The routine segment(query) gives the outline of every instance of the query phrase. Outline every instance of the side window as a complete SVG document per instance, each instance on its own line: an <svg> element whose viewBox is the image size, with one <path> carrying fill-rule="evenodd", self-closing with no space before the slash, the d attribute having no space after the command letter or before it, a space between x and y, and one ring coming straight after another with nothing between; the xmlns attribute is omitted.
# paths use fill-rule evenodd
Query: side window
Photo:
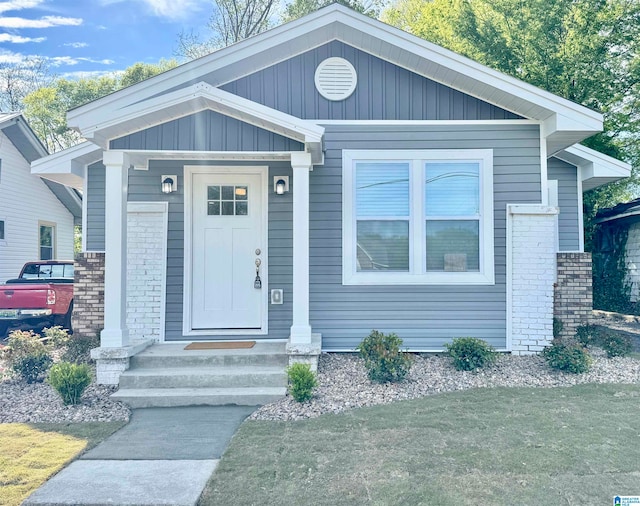
<svg viewBox="0 0 640 506"><path fill-rule="evenodd" d="M56 228L54 224L39 223L39 248L40 260L51 260L55 258Z"/></svg>
<svg viewBox="0 0 640 506"><path fill-rule="evenodd" d="M0 241L5 241L5 222L4 220L0 220Z"/></svg>

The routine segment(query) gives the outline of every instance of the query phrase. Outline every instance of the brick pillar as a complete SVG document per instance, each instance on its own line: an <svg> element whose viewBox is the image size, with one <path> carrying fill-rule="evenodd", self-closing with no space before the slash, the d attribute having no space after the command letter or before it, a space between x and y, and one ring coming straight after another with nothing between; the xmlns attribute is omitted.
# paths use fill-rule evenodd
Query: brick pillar
<svg viewBox="0 0 640 506"><path fill-rule="evenodd" d="M74 292L74 308L72 318L74 332L85 337L93 337L98 336L100 331L104 326L104 253L80 253L75 257Z"/></svg>
<svg viewBox="0 0 640 506"><path fill-rule="evenodd" d="M560 337L565 338L573 337L578 326L589 323L592 313L593 306L592 291L592 262L591 253L557 253L557 281L554 287L554 317L563 322L563 330Z"/></svg>
<svg viewBox="0 0 640 506"><path fill-rule="evenodd" d="M517 355L534 354L543 350L552 341L553 295L553 289L556 272L556 224L557 208L536 204L512 204L507 206L508 216L508 277L508 294L510 298L508 328L511 334L511 352Z"/></svg>

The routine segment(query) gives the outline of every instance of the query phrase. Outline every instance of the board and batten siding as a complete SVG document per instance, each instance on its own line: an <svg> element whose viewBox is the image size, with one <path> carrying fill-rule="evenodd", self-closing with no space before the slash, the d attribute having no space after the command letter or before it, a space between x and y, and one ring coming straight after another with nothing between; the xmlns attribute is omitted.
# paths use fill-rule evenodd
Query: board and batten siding
<svg viewBox="0 0 640 506"><path fill-rule="evenodd" d="M0 283L4 283L7 279L16 278L25 262L39 260L39 221L56 224L56 236L55 258L69 260L74 257L74 217L69 211L51 191L40 177L31 174L30 164L20 153L5 134L0 131L0 220L5 222L5 239L0 241Z"/></svg>
<svg viewBox="0 0 640 506"><path fill-rule="evenodd" d="M577 168L574 166L556 158L550 158L547 164L548 180L557 180L558 184L558 204L560 212L558 218L559 240L559 245L560 251L573 252L580 250L579 211L580 202L578 194L577 173Z"/></svg>
<svg viewBox="0 0 640 506"><path fill-rule="evenodd" d="M85 197L87 200L86 211L87 215L85 220L87 230L82 232L85 234L86 250L90 252L104 252L105 248L105 192L106 188L105 183L105 167L102 162L97 162L87 166L87 178L85 184Z"/></svg>
<svg viewBox="0 0 640 506"><path fill-rule="evenodd" d="M407 70L370 54L338 41L333 41L232 82L219 86L224 90L302 119L361 120L475 120L520 119L517 115ZM345 100L335 102L326 99L317 92L314 82L315 71L319 63L330 57L343 57L353 65L357 74L357 85L353 94ZM211 84L217 86L217 82L210 80Z"/></svg>
<svg viewBox="0 0 640 506"><path fill-rule="evenodd" d="M537 125L427 126L369 126L327 125L325 133L325 165L315 168L311 174L310 235L310 317L313 330L322 334L323 350L351 350L373 329L396 333L404 340L404 346L414 349L440 349L450 338L470 336L484 339L497 348L506 348L506 203L539 203L541 198L539 129ZM466 149L492 149L494 158L495 285L450 285L342 286L342 149L370 149L391 150L414 149Z"/></svg>

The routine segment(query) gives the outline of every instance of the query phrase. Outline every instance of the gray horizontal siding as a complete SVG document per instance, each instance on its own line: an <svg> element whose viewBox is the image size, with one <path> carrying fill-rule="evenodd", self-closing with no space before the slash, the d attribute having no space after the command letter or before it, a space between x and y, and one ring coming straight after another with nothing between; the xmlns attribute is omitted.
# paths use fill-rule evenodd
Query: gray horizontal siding
<svg viewBox="0 0 640 506"><path fill-rule="evenodd" d="M506 340L506 203L540 203L540 184L539 133L536 125L456 126L367 126L327 125L325 137L325 165L311 172L310 233L310 316L313 330L322 334L324 349L353 349L372 329L397 333L407 346L418 349L441 348L446 341L454 337L471 336L485 339L494 346L504 348ZM491 148L494 153L495 286L342 286L342 209L341 205L342 149L462 149Z"/></svg>
<svg viewBox="0 0 640 506"><path fill-rule="evenodd" d="M111 149L183 150L192 151L304 151L304 146L296 141L212 111L203 111L131 134L111 141Z"/></svg>
<svg viewBox="0 0 640 506"><path fill-rule="evenodd" d="M418 75L339 41L334 41L222 86L224 90L303 119L366 120L468 120L513 119L520 117L505 110ZM317 92L314 82L314 74L319 63L325 59L334 56L342 57L351 62L357 73L357 87L353 94L345 100L335 102L327 100Z"/></svg>
<svg viewBox="0 0 640 506"><path fill-rule="evenodd" d="M565 162L555 158L551 158L548 162L548 167L547 171L549 180L557 180L558 184L558 202L560 213L558 217L559 239L559 243L560 251L579 251L580 247L579 240L579 205L577 181L577 171L576 167Z"/></svg>
<svg viewBox="0 0 640 506"><path fill-rule="evenodd" d="M169 201L167 257L166 313L165 339L170 340L182 340L184 274L184 165L211 165L238 166L239 172L243 163L190 161L152 161L148 171L131 170L129 174L129 201ZM269 249L268 253L269 277L269 288L282 288L285 294L283 305L268 305L269 334L259 338L279 339L288 339L292 316L292 269L291 265L292 251L292 192L277 197L273 191L269 191ZM179 183L177 191L167 195L160 193L159 182L162 174L177 174ZM268 181L272 184L273 176L291 176L291 166L287 163L271 162ZM189 337L188 340L232 339L238 336L216 336ZM256 162L247 164L255 166Z"/></svg>
<svg viewBox="0 0 640 506"><path fill-rule="evenodd" d="M86 193L83 197L87 199L87 210L86 225L87 229L82 232L86 235L86 247L88 251L104 251L105 245L105 168L101 161L88 166L87 172Z"/></svg>

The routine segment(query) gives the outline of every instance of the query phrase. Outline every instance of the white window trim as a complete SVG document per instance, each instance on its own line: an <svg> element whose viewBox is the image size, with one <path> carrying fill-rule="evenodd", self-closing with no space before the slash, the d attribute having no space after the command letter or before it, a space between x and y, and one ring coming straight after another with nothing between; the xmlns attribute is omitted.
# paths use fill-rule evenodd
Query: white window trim
<svg viewBox="0 0 640 506"><path fill-rule="evenodd" d="M395 151L381 150L343 150L342 195L343 236L342 241L342 271L343 285L495 285L494 260L493 172L493 149L460 149L458 150L399 150ZM423 185L414 183L417 174L421 174L424 162L442 160L456 162L480 162L480 168L480 272L427 272L425 263L424 224L424 192ZM410 204L411 214L409 227L410 231L410 272L358 272L356 266L356 217L355 208L354 161L386 161L410 161Z"/></svg>
<svg viewBox="0 0 640 506"><path fill-rule="evenodd" d="M48 227L52 229L52 260L57 260L57 223L53 222L38 220L38 258L40 261L44 261L41 257L41 250L42 246L41 241L42 238L40 234L41 230L40 231L41 227Z"/></svg>

